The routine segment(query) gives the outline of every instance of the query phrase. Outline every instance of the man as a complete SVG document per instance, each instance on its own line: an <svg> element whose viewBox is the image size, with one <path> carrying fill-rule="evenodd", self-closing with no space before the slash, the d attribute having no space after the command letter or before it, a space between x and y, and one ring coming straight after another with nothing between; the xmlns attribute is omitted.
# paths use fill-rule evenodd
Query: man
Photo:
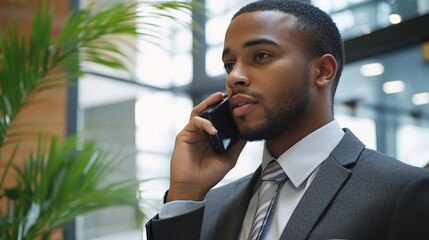
<svg viewBox="0 0 429 240"><path fill-rule="evenodd" d="M225 154L216 154L210 146L206 134L213 134L217 131L209 121L198 116L203 110L221 100L224 96L220 93L213 94L193 109L189 122L178 135L171 161L171 175L170 186L161 213L147 223L148 239L394 239L429 239L429 173L425 170L409 166L375 151L367 149L348 129L342 130L334 118L333 109L333 98L343 66L343 47L339 31L328 15L313 6L293 1L276 1L266 0L252 3L242 8L233 18L226 33L222 58L227 72L226 85L231 110L242 138ZM245 141L265 140L265 147L261 166L255 173L225 186L211 189L234 167ZM263 215L264 223L260 225L253 223L260 210L262 186L261 173L273 159L280 165L287 179L277 187L275 200L269 200L272 211Z"/></svg>

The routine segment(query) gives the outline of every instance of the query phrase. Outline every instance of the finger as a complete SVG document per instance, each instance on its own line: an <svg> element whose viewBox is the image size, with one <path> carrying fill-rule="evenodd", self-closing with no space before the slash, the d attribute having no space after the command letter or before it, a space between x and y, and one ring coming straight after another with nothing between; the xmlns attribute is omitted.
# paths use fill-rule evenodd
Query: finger
<svg viewBox="0 0 429 240"><path fill-rule="evenodd" d="M194 116L189 123L185 128L185 130L189 132L204 131L211 135L213 135L217 133L217 130L210 121L204 118L198 116Z"/></svg>
<svg viewBox="0 0 429 240"><path fill-rule="evenodd" d="M217 92L212 94L203 101L196 106L194 108L191 113L191 114L190 118L192 119L193 117L198 116L206 109L211 106L221 101L225 96L225 94L220 92Z"/></svg>

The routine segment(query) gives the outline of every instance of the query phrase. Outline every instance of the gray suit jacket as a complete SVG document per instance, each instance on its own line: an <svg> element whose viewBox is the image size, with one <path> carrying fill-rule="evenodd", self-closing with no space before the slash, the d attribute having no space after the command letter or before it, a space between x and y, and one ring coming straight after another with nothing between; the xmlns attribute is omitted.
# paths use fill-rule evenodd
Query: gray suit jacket
<svg viewBox="0 0 429 240"><path fill-rule="evenodd" d="M346 128L346 134L322 165L317 175L304 195L293 213L281 236L281 240L324 239L429 239L429 171L405 165L399 161L367 148ZM156 216L146 224L148 240L170 239L192 239L219 240L238 239L249 201L258 183L261 172L260 167L255 173L224 186L210 191L207 195L205 207L184 215L168 219L160 220Z"/></svg>

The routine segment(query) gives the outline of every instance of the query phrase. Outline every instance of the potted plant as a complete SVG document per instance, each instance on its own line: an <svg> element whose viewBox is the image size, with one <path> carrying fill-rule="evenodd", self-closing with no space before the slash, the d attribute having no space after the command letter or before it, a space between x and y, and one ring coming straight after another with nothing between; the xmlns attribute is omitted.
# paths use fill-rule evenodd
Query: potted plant
<svg viewBox="0 0 429 240"><path fill-rule="evenodd" d="M0 150L0 200L2 204L0 210L0 239L48 239L53 230L81 215L104 208L117 205L128 205L138 210L136 194L137 184L135 179L102 185L104 178L114 170L121 159L120 153L113 154L98 148L96 141L85 141L77 134L60 141L57 135L49 136L41 131L37 133L37 149L23 160L24 165L17 164L16 153L20 151L20 143L33 133L25 132L25 128L14 124L15 120L25 106L35 103L33 96L48 89L69 86L69 80L84 75L81 62L89 62L120 70L126 70L127 66L123 63L126 58L117 43L110 40L112 36L134 36L148 34L140 31L136 26L138 20L137 3L124 2L95 10L89 6L71 13L65 23L62 31L58 37L52 38L52 15L47 1L42 1L40 7L35 14L31 36L27 37L20 34L16 25L11 25L6 32L0 34ZM165 1L148 4L159 10L158 16L173 19L170 10L189 12L193 3ZM14 177L15 186L5 187L5 179ZM5 146L12 147L6 159L3 150Z"/></svg>

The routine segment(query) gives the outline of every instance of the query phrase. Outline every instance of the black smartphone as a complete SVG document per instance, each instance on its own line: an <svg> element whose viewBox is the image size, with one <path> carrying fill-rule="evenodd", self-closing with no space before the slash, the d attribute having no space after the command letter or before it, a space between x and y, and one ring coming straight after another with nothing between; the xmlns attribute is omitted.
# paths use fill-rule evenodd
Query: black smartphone
<svg viewBox="0 0 429 240"><path fill-rule="evenodd" d="M218 131L216 135L208 135L209 140L215 152L222 154L229 150L229 149L240 137L238 130L230 111L229 106L228 99L224 98L220 103L211 106L202 112L200 116L204 118L209 120Z"/></svg>

